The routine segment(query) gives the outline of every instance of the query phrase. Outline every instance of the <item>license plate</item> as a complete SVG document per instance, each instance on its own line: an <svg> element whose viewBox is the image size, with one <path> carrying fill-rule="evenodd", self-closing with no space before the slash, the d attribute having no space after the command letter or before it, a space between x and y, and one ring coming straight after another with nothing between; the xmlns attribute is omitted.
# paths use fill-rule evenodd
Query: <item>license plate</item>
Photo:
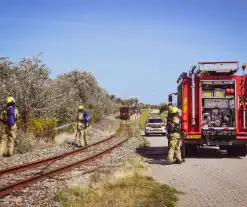
<svg viewBox="0 0 247 207"><path fill-rule="evenodd" d="M153 131L160 131L160 129L156 128L154 128Z"/></svg>
<svg viewBox="0 0 247 207"><path fill-rule="evenodd" d="M187 137L185 138L190 139L200 139L201 137L201 135L187 135Z"/></svg>
<svg viewBox="0 0 247 207"><path fill-rule="evenodd" d="M155 127L155 128L160 126L158 124L154 124L153 127Z"/></svg>

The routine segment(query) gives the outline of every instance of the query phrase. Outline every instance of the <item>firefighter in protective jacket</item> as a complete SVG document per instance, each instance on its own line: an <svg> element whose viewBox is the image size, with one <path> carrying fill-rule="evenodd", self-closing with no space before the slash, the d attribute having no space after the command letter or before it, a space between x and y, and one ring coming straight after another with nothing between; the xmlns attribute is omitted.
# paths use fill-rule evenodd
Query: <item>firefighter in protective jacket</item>
<svg viewBox="0 0 247 207"><path fill-rule="evenodd" d="M174 155L175 153L176 161L176 162L180 164L183 161L181 155L181 149L180 149L182 141L181 138L181 127L180 122L181 110L180 110L176 107L172 106L169 111L171 118L170 130L170 134L169 149L168 156L167 160L170 164L174 162Z"/></svg>
<svg viewBox="0 0 247 207"><path fill-rule="evenodd" d="M19 112L17 108L15 106L15 101L13 97L8 97L6 100L6 105L5 109L1 112L0 117L1 120L4 124L4 133L3 133L1 138L0 139L0 156L8 156L8 157L13 155L14 147L14 143L17 136L17 129L16 122L19 117Z"/></svg>
<svg viewBox="0 0 247 207"><path fill-rule="evenodd" d="M77 132L76 136L80 135L79 136L79 141L81 146L82 141L81 138L83 132L84 145L87 146L88 142L87 144L87 138L88 134L89 120L90 119L89 114L87 110L85 110L83 105L81 105L78 107L77 124Z"/></svg>
<svg viewBox="0 0 247 207"><path fill-rule="evenodd" d="M172 107L173 107L172 103L170 103L168 104L168 108L167 123L167 132L168 146L168 151L169 149L169 145L170 137L170 133L171 129L169 128L171 128L172 114L170 112Z"/></svg>

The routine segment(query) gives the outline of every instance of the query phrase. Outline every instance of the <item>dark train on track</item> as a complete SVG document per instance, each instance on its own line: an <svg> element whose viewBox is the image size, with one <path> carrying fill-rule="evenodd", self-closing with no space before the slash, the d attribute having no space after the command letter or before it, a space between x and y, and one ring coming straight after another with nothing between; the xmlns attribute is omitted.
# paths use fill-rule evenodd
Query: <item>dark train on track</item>
<svg viewBox="0 0 247 207"><path fill-rule="evenodd" d="M138 111L140 114L140 108L135 106L123 106L119 108L120 116L118 117L122 120L127 120L131 117L130 116L134 114Z"/></svg>

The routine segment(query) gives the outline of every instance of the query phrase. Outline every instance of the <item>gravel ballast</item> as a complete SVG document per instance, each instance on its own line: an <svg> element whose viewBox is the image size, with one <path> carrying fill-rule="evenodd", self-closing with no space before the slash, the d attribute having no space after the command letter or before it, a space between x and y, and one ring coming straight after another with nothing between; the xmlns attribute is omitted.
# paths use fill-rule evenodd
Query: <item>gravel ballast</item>
<svg viewBox="0 0 247 207"><path fill-rule="evenodd" d="M66 165L69 163L74 163L94 155L103 151L109 147L114 145L125 139L126 138L122 138L116 137L118 138L113 138L97 145L87 148L82 151L75 154L69 155L63 158L61 158L55 161L36 168L23 171L24 172L19 172L12 174L8 174L1 177L1 181L0 186L1 187L8 185L21 180L26 179L33 176L41 173L45 173L47 172Z"/></svg>
<svg viewBox="0 0 247 207"><path fill-rule="evenodd" d="M35 161L37 160L46 158L57 155L62 154L65 152L70 151L75 149L74 145L68 143L67 141L72 142L74 141L75 135L73 134L67 134L65 133L61 135L57 138L62 140L60 144L58 145L42 149L37 149L30 151L32 152L27 152L23 154L15 154L11 157L0 157L0 169L3 169L9 167L26 163ZM92 129L91 128L89 133L88 144L99 141L109 136L108 130L112 130L111 128L113 124L112 123L111 118L110 121L106 119L107 120L103 120L99 123L95 124L94 125ZM106 127L105 122L109 123Z"/></svg>
<svg viewBox="0 0 247 207"><path fill-rule="evenodd" d="M0 199L0 207L12 207L16 206L20 207L25 206L25 207L52 206L61 206L61 204L56 201L55 196L59 188L66 188L74 186L87 186L94 179L99 179L99 176L93 176L95 173L106 174L113 172L119 168L130 158L134 157L136 148L139 147L142 142L141 138L133 137L109 153L87 164L84 164L79 167L67 172L34 184L29 187ZM0 158L1 165L0 166L0 170L14 165L18 165L61 154L68 151L74 150L75 146L67 143L66 138L64 142L57 146L50 147L45 149L36 149L33 151L22 154L17 154L9 158ZM93 134L90 136L89 143L97 142L110 136L114 131L112 128L114 124L112 119L108 122L102 122L105 124L95 124L92 130ZM94 146L96 147L97 151L88 150L89 154L88 153L81 156L76 156L72 159L68 159L67 162L72 162L79 159L83 159L84 156L91 155L101 150L101 147ZM115 143L120 142L124 137L120 138L116 137L114 141L105 145L104 149L107 148ZM67 139L71 141L71 137ZM57 167L56 164L53 165Z"/></svg>
<svg viewBox="0 0 247 207"><path fill-rule="evenodd" d="M97 168L97 172L104 172L104 171L108 173L117 169L123 165L127 160L135 155L135 149L139 146L141 142L141 138L131 138L120 147L115 149L110 153L101 157L101 158L88 164L75 169L60 175L55 178L42 181L35 184L30 187L23 190L24 191L14 193L13 195L9 195L4 198L0 201L0 206L7 207L17 206L19 207L26 206L24 207L51 206L55 206L59 207L62 205L54 200L54 196L57 191L57 189L66 187L77 186L85 186L90 183L90 177L91 173L85 174L88 170L92 170Z"/></svg>

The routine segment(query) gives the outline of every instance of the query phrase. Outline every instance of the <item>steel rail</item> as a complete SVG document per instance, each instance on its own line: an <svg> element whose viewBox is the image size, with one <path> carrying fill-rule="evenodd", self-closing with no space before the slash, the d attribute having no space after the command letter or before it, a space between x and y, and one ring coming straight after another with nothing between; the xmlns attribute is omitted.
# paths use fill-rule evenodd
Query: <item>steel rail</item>
<svg viewBox="0 0 247 207"><path fill-rule="evenodd" d="M15 173L21 171L32 169L49 163L53 161L56 161L65 157L71 155L82 152L88 148L102 143L110 140L114 138L116 136L112 136L108 138L107 138L91 144L89 145L76 150L74 150L58 155L50 157L44 159L31 162L24 164L19 165L3 169L0 170L0 177L7 174Z"/></svg>
<svg viewBox="0 0 247 207"><path fill-rule="evenodd" d="M1 187L0 190L0 198L4 197L15 191L23 189L33 183L35 183L51 177L52 176L57 175L70 170L82 164L87 163L96 159L97 158L102 156L103 155L108 153L119 146L125 142L130 138L128 137L114 145L104 150L99 153L93 155L82 160L77 161L54 169L50 171L46 172L42 174L36 175L31 177L6 186Z"/></svg>

